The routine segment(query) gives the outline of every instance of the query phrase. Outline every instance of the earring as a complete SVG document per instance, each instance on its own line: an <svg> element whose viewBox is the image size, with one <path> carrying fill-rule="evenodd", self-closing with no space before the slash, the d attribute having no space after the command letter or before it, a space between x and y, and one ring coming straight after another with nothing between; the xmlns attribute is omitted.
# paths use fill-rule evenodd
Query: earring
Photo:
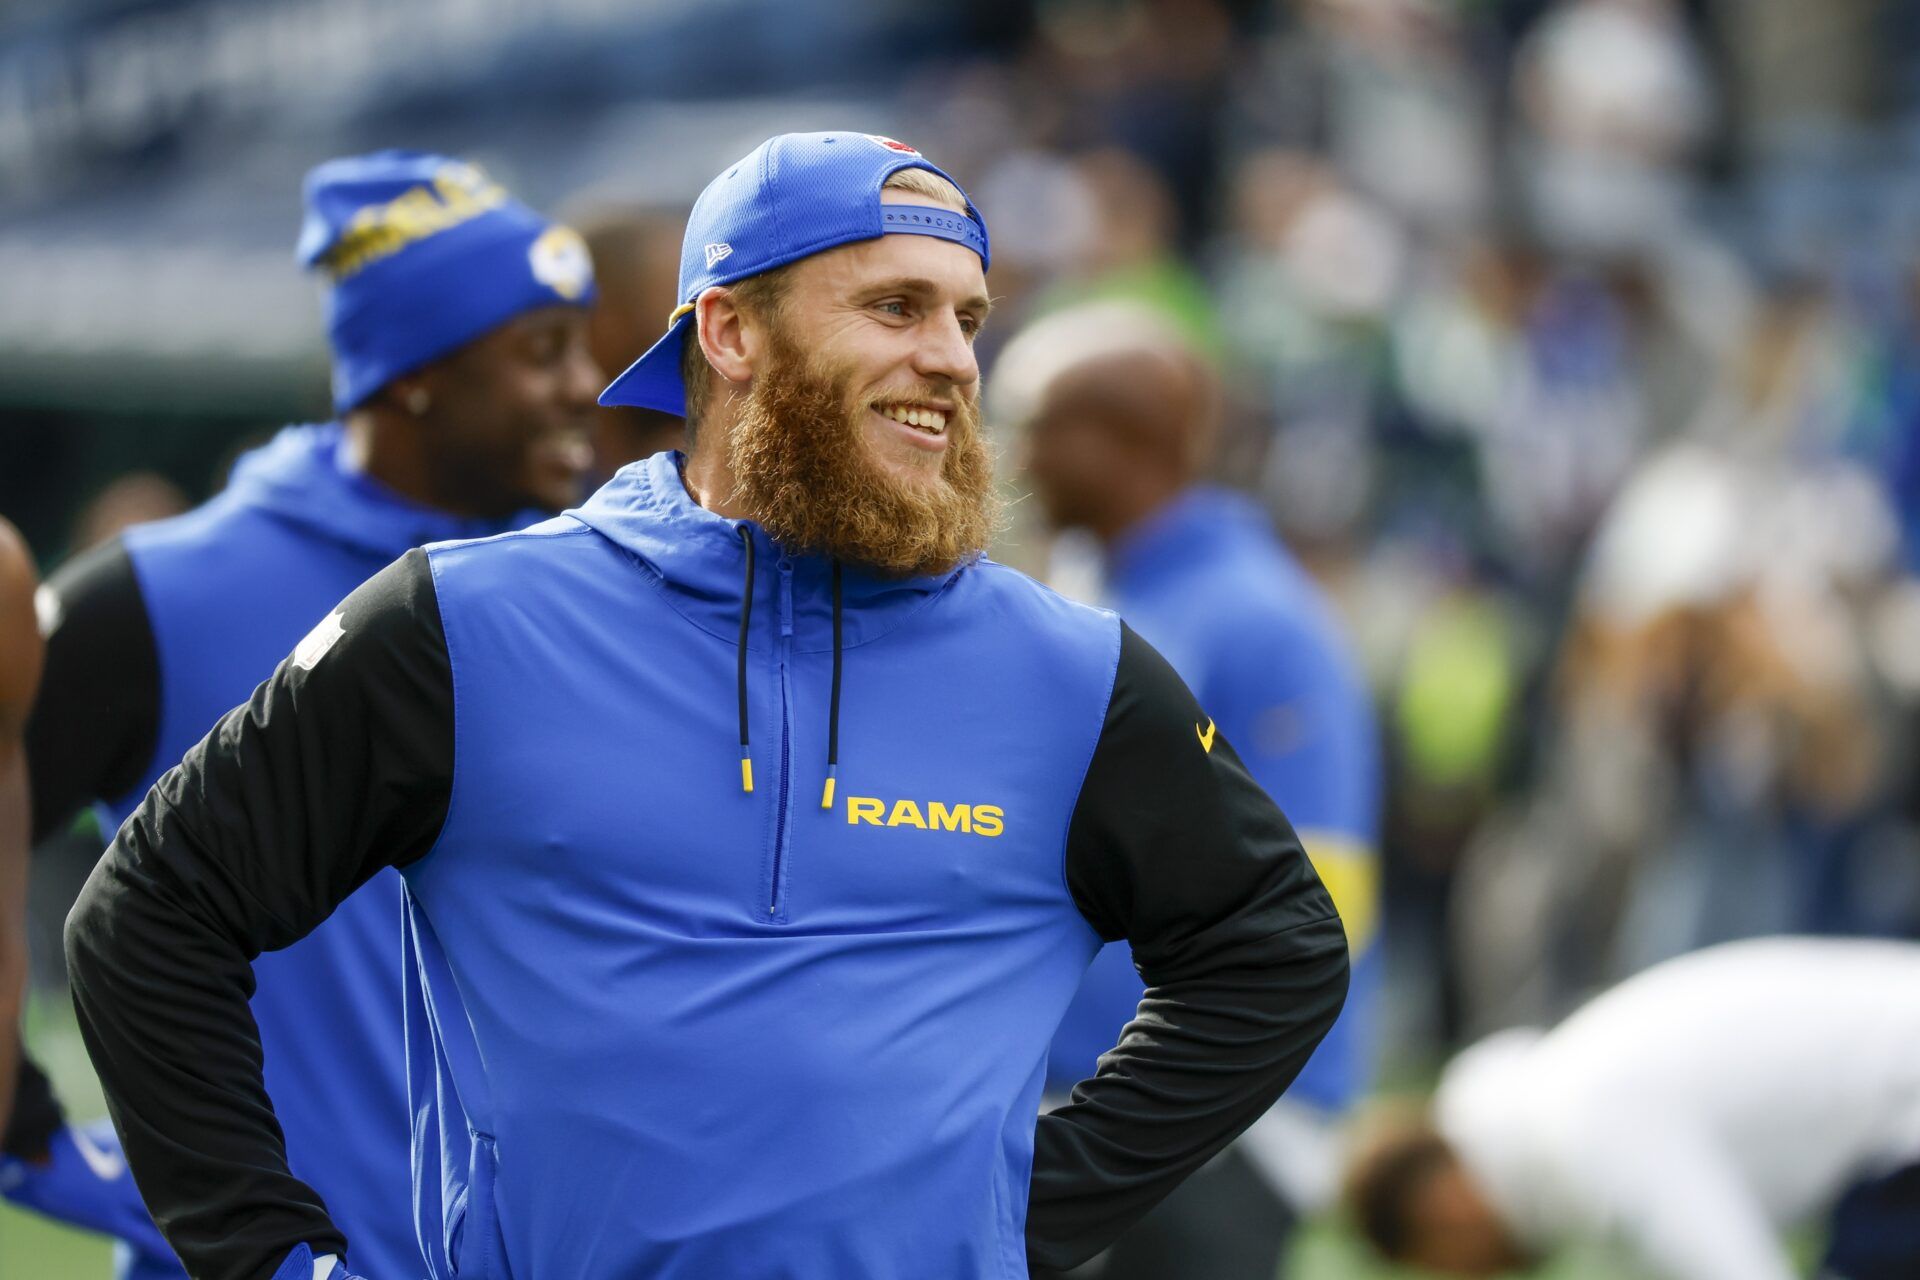
<svg viewBox="0 0 1920 1280"><path fill-rule="evenodd" d="M414 417L421 417L425 415L431 406L431 394L426 388L417 386L407 391L404 402L406 408Z"/></svg>

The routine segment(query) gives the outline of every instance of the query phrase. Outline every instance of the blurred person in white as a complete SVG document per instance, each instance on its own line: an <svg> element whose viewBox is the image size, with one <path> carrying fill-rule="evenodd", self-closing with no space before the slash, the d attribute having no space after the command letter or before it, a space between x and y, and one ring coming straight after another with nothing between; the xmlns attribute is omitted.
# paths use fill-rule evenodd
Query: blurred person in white
<svg viewBox="0 0 1920 1280"><path fill-rule="evenodd" d="M1374 1021L1382 970L1377 937L1379 760L1370 696L1329 600L1271 529L1267 516L1240 494L1200 482L1213 451L1224 394L1215 371L1170 320L1141 303L1117 300L1082 304L1043 318L1011 339L995 367L991 407L1001 424L1025 431L1027 475L1052 528L1088 534L1101 545L1097 597L1159 646L1213 719L1194 729L1210 751L1215 729L1235 743L1255 781L1286 809L1347 927L1353 974L1345 1009L1287 1095L1230 1148L1119 1238L1102 1257L1068 1275L1109 1280L1272 1280L1295 1220L1330 1205L1338 1178L1335 1125L1372 1084ZM1048 1089L1058 1099L1087 1075L1135 1014L1144 984L1125 945L1109 945L1096 957L1054 1036L1048 1067Z"/></svg>
<svg viewBox="0 0 1920 1280"><path fill-rule="evenodd" d="M1461 1053L1442 1075L1430 1118L1383 1122L1350 1166L1346 1200L1365 1236L1387 1257L1446 1274L1487 1277L1534 1262L1575 1241L1602 1240L1621 1245L1660 1280L1795 1280L1783 1232L1825 1216L1831 1230L1820 1275L1837 1280L1909 1280L1920 1273L1920 957L1920 946L1899 942L1774 938L1717 946L1658 966L1599 997L1550 1032L1510 1029Z"/></svg>

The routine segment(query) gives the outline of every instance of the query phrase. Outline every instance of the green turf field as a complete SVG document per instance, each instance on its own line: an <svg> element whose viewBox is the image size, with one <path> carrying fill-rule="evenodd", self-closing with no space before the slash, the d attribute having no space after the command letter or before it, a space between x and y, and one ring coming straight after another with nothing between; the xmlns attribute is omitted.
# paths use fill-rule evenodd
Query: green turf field
<svg viewBox="0 0 1920 1280"><path fill-rule="evenodd" d="M27 1280L104 1280L112 1274L111 1246L101 1237L66 1230L0 1202L0 1276Z"/></svg>

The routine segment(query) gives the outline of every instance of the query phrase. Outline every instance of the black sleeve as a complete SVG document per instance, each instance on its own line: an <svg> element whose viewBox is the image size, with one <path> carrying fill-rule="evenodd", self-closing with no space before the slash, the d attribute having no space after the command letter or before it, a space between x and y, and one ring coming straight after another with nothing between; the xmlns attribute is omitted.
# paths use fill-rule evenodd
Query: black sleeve
<svg viewBox="0 0 1920 1280"><path fill-rule="evenodd" d="M1127 938L1148 990L1116 1047L1101 1058L1096 1076L1075 1086L1070 1104L1038 1120L1026 1240L1031 1266L1064 1270L1094 1255L1261 1115L1292 1081L1340 1012L1348 983L1348 956L1341 922L1285 817L1254 781L1170 666L1130 629L1123 629L1120 661L1107 717L1071 822L1066 855L1068 884L1084 916L1110 941Z"/></svg>
<svg viewBox="0 0 1920 1280"><path fill-rule="evenodd" d="M80 1026L138 1186L162 1231L194 1276L207 1280L265 1280L297 1243L336 1253L347 1247L315 1192L288 1172L283 1137L262 1084L262 1050L249 1007L254 956L299 940L382 866L407 864L431 849L446 816L453 752L451 671L425 554L415 550L356 590L258 689L157 783L91 874L66 925L66 950ZM328 1030L314 1027L314 1050L324 1052Z"/></svg>
<svg viewBox="0 0 1920 1280"><path fill-rule="evenodd" d="M26 731L31 793L32 840L37 843L69 821L78 810L95 800L122 796L145 778L157 746L160 705L159 667L149 616L128 554L119 538L74 558L43 587L52 599L42 679Z"/></svg>

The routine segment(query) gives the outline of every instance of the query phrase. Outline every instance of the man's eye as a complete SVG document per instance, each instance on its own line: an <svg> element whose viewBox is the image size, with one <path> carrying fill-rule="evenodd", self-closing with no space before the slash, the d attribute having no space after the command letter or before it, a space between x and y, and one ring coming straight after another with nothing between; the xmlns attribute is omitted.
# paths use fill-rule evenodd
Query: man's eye
<svg viewBox="0 0 1920 1280"><path fill-rule="evenodd" d="M906 303L896 300L878 303L879 308L887 313L904 317L907 313Z"/></svg>

